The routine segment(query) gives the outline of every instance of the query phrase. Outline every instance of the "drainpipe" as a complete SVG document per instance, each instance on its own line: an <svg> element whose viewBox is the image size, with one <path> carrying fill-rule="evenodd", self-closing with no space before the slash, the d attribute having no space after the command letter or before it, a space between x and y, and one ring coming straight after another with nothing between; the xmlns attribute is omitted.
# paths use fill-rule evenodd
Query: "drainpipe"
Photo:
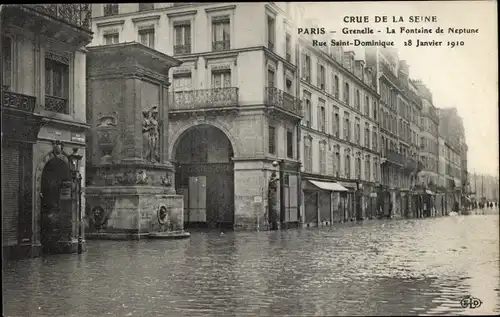
<svg viewBox="0 0 500 317"><path fill-rule="evenodd" d="M298 213L297 221L301 224L303 219L302 200L302 188L301 165L302 167L300 151L301 145L301 120L299 120L296 127L296 133L297 137L296 142L296 156L299 163L297 173L298 177L297 196L297 215ZM296 86L295 96L299 99L299 103L301 102L300 97L300 70L301 72L300 63L300 50L299 43L297 37L297 42L295 46L295 63L297 67L295 76L296 82L295 86Z"/></svg>

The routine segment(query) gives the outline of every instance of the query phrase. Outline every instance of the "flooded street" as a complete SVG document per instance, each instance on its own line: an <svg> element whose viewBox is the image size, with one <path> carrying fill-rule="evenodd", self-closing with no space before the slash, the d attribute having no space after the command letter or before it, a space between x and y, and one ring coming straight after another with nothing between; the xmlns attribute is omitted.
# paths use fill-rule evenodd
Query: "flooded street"
<svg viewBox="0 0 500 317"><path fill-rule="evenodd" d="M9 316L185 316L330 315L419 315L500 313L499 276L499 219L497 214L445 217L435 219L371 221L355 224L341 224L321 229L306 229L277 232L226 232L192 233L191 239L170 241L88 241L88 251L81 255L59 255L4 264L4 315ZM459 302L466 294L482 300L482 305L476 309L463 309Z"/></svg>

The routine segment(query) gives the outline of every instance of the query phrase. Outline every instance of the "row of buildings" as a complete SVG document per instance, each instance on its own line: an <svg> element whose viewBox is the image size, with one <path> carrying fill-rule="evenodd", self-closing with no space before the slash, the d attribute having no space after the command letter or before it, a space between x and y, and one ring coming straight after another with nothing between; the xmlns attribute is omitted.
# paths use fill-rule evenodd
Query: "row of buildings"
<svg viewBox="0 0 500 317"><path fill-rule="evenodd" d="M269 180L273 173L279 173L277 212L282 226L315 226L335 222L378 217L420 217L446 213L455 202L463 203L468 199L463 190L467 184L467 149L462 122L455 108L439 109L433 104L432 92L422 82L411 79L409 67L393 50L368 49L361 55L340 48L311 46L312 37L297 35L297 21L305 21L299 5L291 3L265 2L261 3L164 3L3 5L1 11L2 61L2 244L5 252L39 254L45 237L57 234L69 252L75 248L83 217L75 213L74 198L67 203L66 179L79 173L84 179L83 185L95 186L96 172L104 161L123 166L144 161L150 153L129 152L126 143L143 144L134 136L118 141L121 150L100 151L92 142L95 131L105 116L120 131L135 127L143 118L138 114L113 121L134 104L143 104L160 111L163 126L159 131L161 162L174 167L175 173L167 176L184 201L183 226L197 226L266 229L271 209L268 205ZM98 70L89 75L90 56L106 58L108 51L123 68L126 63L146 65L161 73L161 60L180 66L167 67L169 82L160 83L159 90L151 89L152 69L122 73L132 80L123 86L106 84ZM80 194L88 218L95 219L94 210L107 211L108 229L119 230L121 221L113 221L114 207L92 206ZM59 229L46 229L44 213L46 209L71 211L50 213L61 216ZM93 114L100 99L110 101L117 113L115 117ZM68 163L73 174L60 171ZM121 183L102 181L109 188ZM80 156L84 158L79 165L71 163ZM134 90L133 97L126 97L129 88ZM144 121L149 110L143 108ZM101 85L93 82L99 76ZM128 152L132 158L122 159Z"/></svg>

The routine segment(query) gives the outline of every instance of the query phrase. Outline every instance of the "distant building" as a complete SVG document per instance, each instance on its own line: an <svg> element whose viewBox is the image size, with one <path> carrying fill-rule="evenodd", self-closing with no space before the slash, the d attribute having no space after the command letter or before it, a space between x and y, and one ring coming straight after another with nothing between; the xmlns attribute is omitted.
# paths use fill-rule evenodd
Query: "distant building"
<svg viewBox="0 0 500 317"><path fill-rule="evenodd" d="M310 40L316 36L304 36L299 39L300 61L300 93L303 101L304 115L301 126L301 157L303 164L302 174L304 199L305 222L312 224L376 217L376 198L377 185L380 181L379 112L379 97L376 86L376 70L365 65L364 56L356 56L353 51L345 51L339 47L313 47ZM338 192L335 187L340 185L340 190L348 190ZM311 27L315 24L303 24Z"/></svg>
<svg viewBox="0 0 500 317"><path fill-rule="evenodd" d="M410 81L409 68L406 62L399 59L396 51L392 49L375 49L371 48L366 50L367 65L376 69L378 90L381 97L379 122L381 133L382 178L384 202L385 209L392 206L392 212L394 216L412 216L417 202L410 192L416 183L422 166L418 160L419 154L420 119L422 108L422 100L418 93L418 88Z"/></svg>
<svg viewBox="0 0 500 317"><path fill-rule="evenodd" d="M439 118L437 114L437 111L433 103L432 93L425 85L422 81L415 81L414 83L418 88L419 94L422 99L422 113L420 119L420 125L422 128L419 137L419 152L420 160L424 166L419 176L419 182L433 189L438 185L439 181L438 171L439 165Z"/></svg>

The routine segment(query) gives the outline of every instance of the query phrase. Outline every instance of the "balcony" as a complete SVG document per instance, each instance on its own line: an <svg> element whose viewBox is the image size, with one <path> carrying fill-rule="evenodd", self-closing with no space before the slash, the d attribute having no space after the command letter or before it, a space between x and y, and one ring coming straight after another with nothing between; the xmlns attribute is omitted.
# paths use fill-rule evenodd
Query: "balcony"
<svg viewBox="0 0 500 317"><path fill-rule="evenodd" d="M266 98L265 102L267 106L271 106L279 108L290 112L295 115L299 117L303 117L302 110L301 100L285 92L274 87L266 87Z"/></svg>
<svg viewBox="0 0 500 317"><path fill-rule="evenodd" d="M216 41L212 42L212 51L222 51L229 50L230 48L230 41L228 40L224 41Z"/></svg>
<svg viewBox="0 0 500 317"><path fill-rule="evenodd" d="M19 4L13 4L9 5L3 5L2 18L8 24L13 25L26 31L59 41L64 42L79 48L90 43L92 39L91 22L91 4L35 4L31 5Z"/></svg>
<svg viewBox="0 0 500 317"><path fill-rule="evenodd" d="M191 54L191 45L187 44L185 45L175 45L174 48L174 55L180 55Z"/></svg>
<svg viewBox="0 0 500 317"><path fill-rule="evenodd" d="M9 140L24 143L36 143L39 131L43 124L41 117L34 114L36 102L36 98L33 96L26 95L9 91L8 92L5 86L2 90L2 98L1 102L2 112L2 140Z"/></svg>
<svg viewBox="0 0 500 317"><path fill-rule="evenodd" d="M397 152L389 150L387 152L387 161L397 165L404 166L405 164L405 157Z"/></svg>
<svg viewBox="0 0 500 317"><path fill-rule="evenodd" d="M29 112L33 112L35 108L36 102L36 97L31 96L18 93L11 92L4 89L3 94L2 107L5 107L18 110Z"/></svg>
<svg viewBox="0 0 500 317"><path fill-rule="evenodd" d="M65 114L69 114L68 99L58 97L54 96L46 95L45 98L45 103L44 110L59 113Z"/></svg>
<svg viewBox="0 0 500 317"><path fill-rule="evenodd" d="M169 112L171 113L205 111L224 111L237 109L239 102L238 88L234 87L227 88L220 88L197 90L178 92L174 92L170 94Z"/></svg>

